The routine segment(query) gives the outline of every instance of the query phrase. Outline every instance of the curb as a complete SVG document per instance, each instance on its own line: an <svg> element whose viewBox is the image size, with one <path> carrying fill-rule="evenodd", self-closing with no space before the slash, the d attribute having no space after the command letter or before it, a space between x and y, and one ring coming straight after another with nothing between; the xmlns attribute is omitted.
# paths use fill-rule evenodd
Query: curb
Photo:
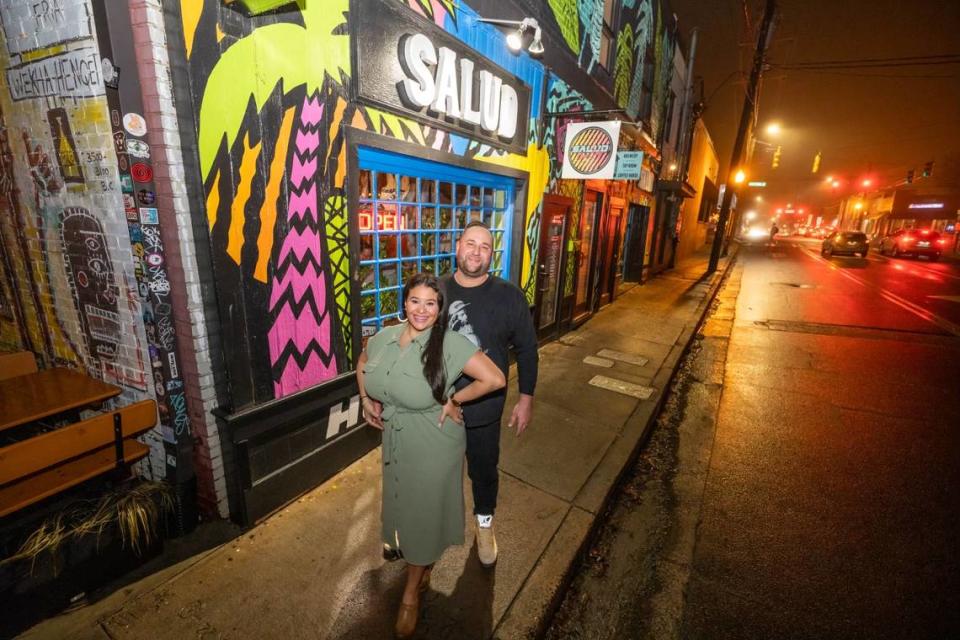
<svg viewBox="0 0 960 640"><path fill-rule="evenodd" d="M620 433L609 447L598 465L574 499L560 526L492 634L497 640L526 640L543 637L563 599L575 572L581 565L586 551L596 539L612 500L628 470L635 461L646 444L663 407L680 364L704 323L718 293L728 278L738 256L740 244L732 244L725 267L710 285L710 290L695 312L696 322L684 329L666 357L651 384L657 390L655 403L640 402L625 421ZM596 488L591 499L591 484ZM604 489L595 485L599 483L605 484ZM592 502L585 508L583 502Z"/></svg>

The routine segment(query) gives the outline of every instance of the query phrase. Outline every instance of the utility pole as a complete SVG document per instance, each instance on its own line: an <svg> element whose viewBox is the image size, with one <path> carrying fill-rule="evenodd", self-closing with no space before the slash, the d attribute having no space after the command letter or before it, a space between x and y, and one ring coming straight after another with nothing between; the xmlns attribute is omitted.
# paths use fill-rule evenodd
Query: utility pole
<svg viewBox="0 0 960 640"><path fill-rule="evenodd" d="M707 273L713 273L717 269L726 233L727 221L729 217L734 188L732 177L738 169L741 162L745 140L752 120L759 94L759 82L763 71L764 57L772 33L776 4L776 0L767 0L763 19L759 34L745 101L730 163L716 231L712 247Z"/></svg>

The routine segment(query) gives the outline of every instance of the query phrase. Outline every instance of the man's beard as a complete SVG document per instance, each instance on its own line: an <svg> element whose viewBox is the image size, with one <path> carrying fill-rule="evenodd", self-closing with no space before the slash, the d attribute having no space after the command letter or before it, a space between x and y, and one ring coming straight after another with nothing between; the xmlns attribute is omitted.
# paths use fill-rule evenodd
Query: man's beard
<svg viewBox="0 0 960 640"><path fill-rule="evenodd" d="M469 277L479 277L486 274L489 271L490 263L481 260L479 265L475 270L468 267L466 260L460 260L457 267L463 274Z"/></svg>

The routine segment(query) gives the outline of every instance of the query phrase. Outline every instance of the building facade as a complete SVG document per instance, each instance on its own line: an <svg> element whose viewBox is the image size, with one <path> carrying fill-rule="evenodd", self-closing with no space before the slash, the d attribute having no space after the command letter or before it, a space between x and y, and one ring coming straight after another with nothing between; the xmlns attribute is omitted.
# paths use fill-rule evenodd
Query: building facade
<svg viewBox="0 0 960 640"><path fill-rule="evenodd" d="M3 194L0 336L3 347L31 349L49 363L71 364L122 385L130 397L156 397L162 407L147 472L195 489L201 511L253 522L335 473L378 443L378 433L363 426L353 367L367 337L398 318L402 282L416 271L451 272L457 233L473 218L489 223L496 243L492 270L525 290L539 333L546 340L576 326L614 297L636 258L647 254L662 147L678 108L672 83L678 27L668 5L654 0L449 1L341 0L291 3L259 15L240 0L135 0L119 3L66 0L37 16L38 4L22 0L4 9L6 85L1 88ZM625 119L617 148L644 153L640 180L561 180L566 126L610 116ZM481 20L536 18L542 31L543 56L509 50L504 30Z"/></svg>

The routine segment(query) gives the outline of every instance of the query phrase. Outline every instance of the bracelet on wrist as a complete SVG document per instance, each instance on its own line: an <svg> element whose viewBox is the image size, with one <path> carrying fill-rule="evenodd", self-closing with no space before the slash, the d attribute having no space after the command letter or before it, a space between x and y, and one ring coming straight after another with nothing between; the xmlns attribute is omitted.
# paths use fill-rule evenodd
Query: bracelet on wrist
<svg viewBox="0 0 960 640"><path fill-rule="evenodd" d="M455 398L454 394L451 394L449 397L450 402L456 407L458 408L462 408L462 403Z"/></svg>

